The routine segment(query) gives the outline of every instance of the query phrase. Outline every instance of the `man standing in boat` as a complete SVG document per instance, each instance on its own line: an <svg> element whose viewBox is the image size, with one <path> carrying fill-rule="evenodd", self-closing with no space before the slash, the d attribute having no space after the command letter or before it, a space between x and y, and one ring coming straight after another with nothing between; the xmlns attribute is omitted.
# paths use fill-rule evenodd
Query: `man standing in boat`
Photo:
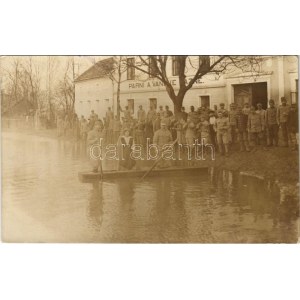
<svg viewBox="0 0 300 300"><path fill-rule="evenodd" d="M100 138L103 138L101 129L101 125L100 122L96 121L94 125L92 130L88 132L87 141L87 151L92 167L92 171L97 173L100 165L100 150L99 146L101 146L100 143Z"/></svg>

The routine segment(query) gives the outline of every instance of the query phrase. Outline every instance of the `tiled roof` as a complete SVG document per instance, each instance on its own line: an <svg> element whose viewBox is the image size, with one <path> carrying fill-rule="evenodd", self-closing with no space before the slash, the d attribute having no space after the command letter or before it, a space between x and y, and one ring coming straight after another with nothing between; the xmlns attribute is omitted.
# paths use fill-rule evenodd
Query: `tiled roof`
<svg viewBox="0 0 300 300"><path fill-rule="evenodd" d="M75 82L77 82L92 79L105 77L108 73L113 67L114 62L114 58L110 57L110 58L105 59L98 62L91 67L75 79Z"/></svg>

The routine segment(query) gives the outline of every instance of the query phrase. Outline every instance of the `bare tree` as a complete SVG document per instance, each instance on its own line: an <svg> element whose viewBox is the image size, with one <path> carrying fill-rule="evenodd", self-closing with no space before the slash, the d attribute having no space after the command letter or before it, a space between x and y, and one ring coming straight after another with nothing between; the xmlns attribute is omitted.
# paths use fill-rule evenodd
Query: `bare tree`
<svg viewBox="0 0 300 300"><path fill-rule="evenodd" d="M74 62L74 58L70 58L72 59L67 60L64 71L63 79L59 80L58 84L56 88L55 99L57 109L62 106L63 108L64 114L67 114L69 118L70 121L74 113L75 95L75 88L74 83L75 77Z"/></svg>
<svg viewBox="0 0 300 300"><path fill-rule="evenodd" d="M27 114L31 111L35 111L39 106L40 84L40 80L41 80L38 66L34 63L32 57L30 57L21 60L19 57L15 57L9 69L6 69L7 78L9 79L8 90L10 97L10 109L16 104L23 101L25 105L25 113Z"/></svg>
<svg viewBox="0 0 300 300"><path fill-rule="evenodd" d="M113 91L115 83L117 86L117 95L116 93L117 100L116 98L117 106L117 118L120 119L121 106L120 105L120 89L121 83L126 80L122 80L122 75L126 72L127 68L126 59L124 56L115 56L110 60L106 60L102 61L102 63L101 67L105 74L112 82L113 86Z"/></svg>
<svg viewBox="0 0 300 300"><path fill-rule="evenodd" d="M256 56L212 56L214 57L206 56L198 56L198 60L192 61L190 56L163 56L138 56L138 61L133 65L127 65L127 68L132 67L141 72L146 74L150 77L156 78L162 82L165 87L168 94L174 105L174 111L177 115L181 110L182 104L187 91L191 89L194 84L205 75L213 73L219 75L228 72L233 72L238 69L244 72L251 72L255 73L259 68L261 62L261 58ZM170 73L169 74L168 64L172 59L176 70L172 77ZM171 78L174 79L174 77L178 79L179 86L177 91L171 83Z"/></svg>
<svg viewBox="0 0 300 300"><path fill-rule="evenodd" d="M23 66L24 74L24 82L26 85L24 88L25 91L27 89L28 96L27 100L34 111L35 111L39 108L41 99L40 98L40 83L41 81L39 69L38 65L33 62L32 56L29 56L22 66Z"/></svg>

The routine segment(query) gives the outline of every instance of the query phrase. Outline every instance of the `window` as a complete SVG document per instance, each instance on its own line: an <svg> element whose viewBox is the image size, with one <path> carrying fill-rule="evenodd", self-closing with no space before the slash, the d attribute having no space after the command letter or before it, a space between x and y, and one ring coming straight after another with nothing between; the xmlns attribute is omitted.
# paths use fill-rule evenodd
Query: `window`
<svg viewBox="0 0 300 300"><path fill-rule="evenodd" d="M129 111L132 113L130 114L134 114L134 99L129 99L127 100Z"/></svg>
<svg viewBox="0 0 300 300"><path fill-rule="evenodd" d="M153 78L156 74L155 69L155 57L151 56L149 56L149 68L148 70L149 74L149 78Z"/></svg>
<svg viewBox="0 0 300 300"><path fill-rule="evenodd" d="M157 109L157 98L150 98L149 100L150 104L149 102L150 106L150 107L154 107L154 109Z"/></svg>
<svg viewBox="0 0 300 300"><path fill-rule="evenodd" d="M135 62L135 58L127 58L127 80L134 80L135 78L135 67L134 69Z"/></svg>
<svg viewBox="0 0 300 300"><path fill-rule="evenodd" d="M204 95L206 96L200 96L200 106L204 106L208 108L210 108L210 96Z"/></svg>
<svg viewBox="0 0 300 300"><path fill-rule="evenodd" d="M295 88L295 92L291 92L291 103L296 103L298 106L298 79L296 79L295 82L296 86Z"/></svg>
<svg viewBox="0 0 300 300"><path fill-rule="evenodd" d="M199 68L201 72L205 72L209 70L210 66L210 57L208 56L199 56Z"/></svg>
<svg viewBox="0 0 300 300"><path fill-rule="evenodd" d="M172 59L172 75L174 76L178 76L179 72L179 63L178 58L177 56L173 56Z"/></svg>

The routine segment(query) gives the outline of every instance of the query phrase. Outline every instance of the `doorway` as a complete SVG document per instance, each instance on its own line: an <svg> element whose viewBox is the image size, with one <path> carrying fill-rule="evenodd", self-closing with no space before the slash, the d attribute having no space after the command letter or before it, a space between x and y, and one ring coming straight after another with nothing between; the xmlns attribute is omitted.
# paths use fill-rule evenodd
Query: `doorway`
<svg viewBox="0 0 300 300"><path fill-rule="evenodd" d="M256 109L257 107L257 103L261 103L263 110L267 108L268 97L267 92L267 82L259 82L261 83L241 84L233 85L234 89L234 103L240 106L244 106L244 103L249 103L250 107L252 104Z"/></svg>
<svg viewBox="0 0 300 300"><path fill-rule="evenodd" d="M156 111L157 107L157 98L149 98L150 109L152 106Z"/></svg>

